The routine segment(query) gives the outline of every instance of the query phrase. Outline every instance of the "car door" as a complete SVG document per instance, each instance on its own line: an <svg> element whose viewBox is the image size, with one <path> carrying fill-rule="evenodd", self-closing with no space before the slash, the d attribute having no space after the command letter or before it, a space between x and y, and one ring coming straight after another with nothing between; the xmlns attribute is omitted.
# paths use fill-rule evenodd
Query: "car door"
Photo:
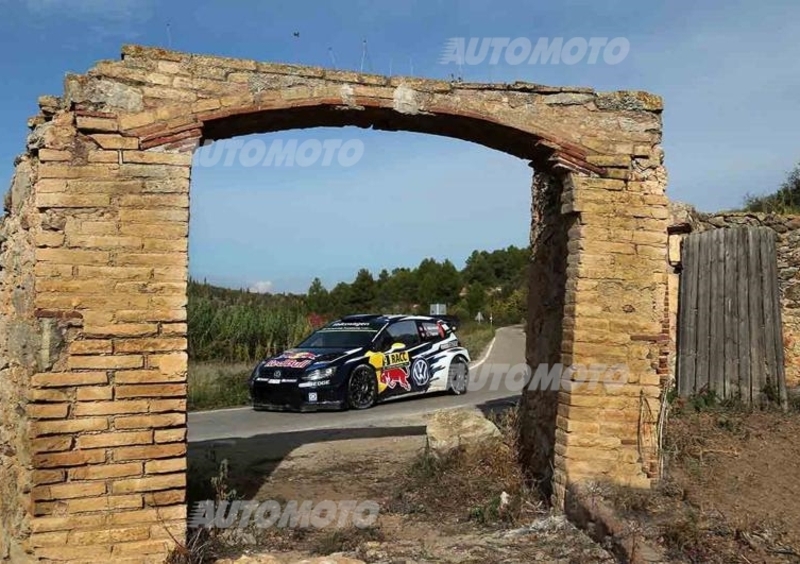
<svg viewBox="0 0 800 564"><path fill-rule="evenodd" d="M428 345L421 340L418 326L414 320L401 320L391 324L384 329L385 335L381 343L381 347L384 358L378 386L381 399L413 392L424 391L428 382L421 382L425 386L420 386L413 377L412 368L422 349Z"/></svg>

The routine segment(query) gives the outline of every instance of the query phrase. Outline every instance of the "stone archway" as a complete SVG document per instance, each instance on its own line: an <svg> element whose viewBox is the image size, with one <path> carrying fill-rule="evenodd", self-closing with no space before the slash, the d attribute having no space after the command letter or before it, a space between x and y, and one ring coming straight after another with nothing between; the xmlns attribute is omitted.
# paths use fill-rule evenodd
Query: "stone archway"
<svg viewBox="0 0 800 564"><path fill-rule="evenodd" d="M100 62L85 75L66 77L64 97L41 97L39 115L31 119L26 153L19 158L3 224L0 281L0 370L1 450L0 555L15 562L38 559L158 561L185 531L186 409L186 302L189 192L192 152L202 140L307 126L354 125L424 132L467 139L530 160L534 170L531 243L533 248L527 358L532 367L542 363L627 365L631 373L623 385L606 389L575 381L551 391L526 391L523 433L531 471L552 486L554 502L563 503L566 484L600 477L647 487L657 454L651 438L667 352L666 297L667 205L661 139L661 99L643 92L598 93L586 88L561 88L522 83L511 85L464 84L239 60L128 46L121 60Z"/></svg>

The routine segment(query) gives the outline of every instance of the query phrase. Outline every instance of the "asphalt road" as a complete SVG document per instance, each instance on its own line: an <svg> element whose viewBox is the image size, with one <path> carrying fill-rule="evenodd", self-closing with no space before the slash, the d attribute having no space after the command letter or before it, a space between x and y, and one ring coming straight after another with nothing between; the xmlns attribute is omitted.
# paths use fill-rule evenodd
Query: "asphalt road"
<svg viewBox="0 0 800 564"><path fill-rule="evenodd" d="M471 385L467 394L460 396L438 394L391 401L363 411L351 411L304 413L254 411L249 407L190 413L188 417L188 442L247 438L260 435L331 429L382 427L403 427L416 424L424 424L426 415L442 409L470 406L477 406L483 409L490 409L513 403L519 396L518 387L503 385L511 374L498 374L481 381L481 386ZM495 338L484 357L473 361L470 366L470 383L478 374L485 374L489 364L519 365L525 362L525 336L522 326L498 328Z"/></svg>

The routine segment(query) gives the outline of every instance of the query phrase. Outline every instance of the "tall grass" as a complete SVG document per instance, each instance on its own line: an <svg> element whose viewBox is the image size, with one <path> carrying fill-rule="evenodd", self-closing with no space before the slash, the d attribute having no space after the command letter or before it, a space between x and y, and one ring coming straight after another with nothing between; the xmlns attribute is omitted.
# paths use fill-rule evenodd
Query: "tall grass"
<svg viewBox="0 0 800 564"><path fill-rule="evenodd" d="M189 362L187 404L189 411L207 410L248 405L249 401L248 379L256 363L236 363L232 364L209 362L200 363Z"/></svg>
<svg viewBox="0 0 800 564"><path fill-rule="evenodd" d="M223 289L193 282L189 286L188 319L188 342L189 356L193 361L238 362L250 362L273 355L298 342L312 331L305 302L301 297L264 295Z"/></svg>

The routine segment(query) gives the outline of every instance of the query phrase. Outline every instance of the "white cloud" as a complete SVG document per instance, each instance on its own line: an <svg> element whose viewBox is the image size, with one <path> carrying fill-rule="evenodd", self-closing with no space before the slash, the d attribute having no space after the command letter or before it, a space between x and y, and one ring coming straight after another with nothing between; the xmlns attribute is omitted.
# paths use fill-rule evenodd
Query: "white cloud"
<svg viewBox="0 0 800 564"><path fill-rule="evenodd" d="M270 293L272 290L274 284L270 281L258 281L253 284L250 288L250 292L261 293Z"/></svg>

